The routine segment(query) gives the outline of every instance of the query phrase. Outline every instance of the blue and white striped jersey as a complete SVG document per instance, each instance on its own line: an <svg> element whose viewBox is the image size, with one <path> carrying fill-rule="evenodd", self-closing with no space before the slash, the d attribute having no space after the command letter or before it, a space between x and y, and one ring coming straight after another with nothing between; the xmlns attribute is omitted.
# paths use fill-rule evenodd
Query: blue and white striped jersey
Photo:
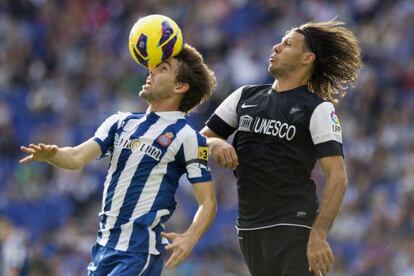
<svg viewBox="0 0 414 276"><path fill-rule="evenodd" d="M211 175L207 165L208 149L205 138L187 124L184 112L174 111L175 112L127 113L118 112L106 119L96 132L93 139L99 144L103 156L110 155L110 164L105 182L100 217L100 228L97 241L100 245L123 251L159 254L163 251L163 244L168 243L160 235L164 228L163 223L169 219L175 209L176 203L174 195L178 185L179 179L185 172L191 183L211 181Z"/></svg>

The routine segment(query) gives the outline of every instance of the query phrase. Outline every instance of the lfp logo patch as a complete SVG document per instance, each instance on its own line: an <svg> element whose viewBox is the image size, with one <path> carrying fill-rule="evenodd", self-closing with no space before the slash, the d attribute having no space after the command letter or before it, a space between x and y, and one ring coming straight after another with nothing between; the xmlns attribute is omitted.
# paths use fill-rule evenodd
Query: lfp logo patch
<svg viewBox="0 0 414 276"><path fill-rule="evenodd" d="M335 125L340 125L340 123L335 111L332 111L330 115L332 120Z"/></svg>
<svg viewBox="0 0 414 276"><path fill-rule="evenodd" d="M174 139L174 134L171 132L167 132L167 133L160 135L157 140L159 144L165 147L170 145L172 141L173 137Z"/></svg>
<svg viewBox="0 0 414 276"><path fill-rule="evenodd" d="M332 130L335 132L340 132L341 130L341 128L340 123L335 111L332 111L330 114L332 122L333 122L332 126Z"/></svg>

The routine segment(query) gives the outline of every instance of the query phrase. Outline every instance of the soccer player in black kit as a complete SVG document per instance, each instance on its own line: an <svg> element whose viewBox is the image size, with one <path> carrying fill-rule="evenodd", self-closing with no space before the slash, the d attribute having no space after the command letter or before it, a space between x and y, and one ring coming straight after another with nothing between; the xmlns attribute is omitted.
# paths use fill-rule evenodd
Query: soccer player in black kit
<svg viewBox="0 0 414 276"><path fill-rule="evenodd" d="M239 206L237 226L242 254L252 276L287 276L326 275L332 268L334 261L333 253L327 241L327 235L340 208L347 185L347 180L343 156L341 127L333 105L344 92L345 86L354 84L362 64L360 48L354 34L341 22L332 20L323 22L306 23L287 32L280 43L273 46L273 52L270 57L268 71L275 79L273 84L243 86L232 93L216 110L201 132L208 137L211 154L221 166L235 169L237 179ZM318 158L325 177L324 192L319 206L314 182L311 178L311 172ZM235 132L233 146L223 140Z"/></svg>

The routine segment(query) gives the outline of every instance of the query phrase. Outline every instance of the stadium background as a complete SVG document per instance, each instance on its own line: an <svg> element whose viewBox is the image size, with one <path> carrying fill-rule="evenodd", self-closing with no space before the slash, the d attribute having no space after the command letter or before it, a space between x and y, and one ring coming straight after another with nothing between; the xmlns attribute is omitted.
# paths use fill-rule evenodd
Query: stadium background
<svg viewBox="0 0 414 276"><path fill-rule="evenodd" d="M330 275L414 275L414 18L414 2L410 0L311 0L307 1L243 0L178 0L174 1L92 0L3 0L0 6L0 214L12 222L14 243L19 252L26 254L26 270L32 275L84 275L89 259L90 248L95 239L102 184L108 160L95 162L78 172L63 171L44 164L18 165L17 160L24 155L18 151L18 146L33 142L55 143L61 145L75 145L90 137L103 119L118 110L144 111L146 106L136 95L147 74L129 56L127 40L130 27L139 16L155 13L165 14L175 19L182 28L185 40L200 50L218 78L218 87L213 97L189 117L198 129L214 109L233 89L245 84L271 81L267 73L267 61L272 47L290 27L312 20L338 19L346 22L361 41L364 65L356 88L349 91L338 107L338 114L343 126L344 146L349 176L349 186L342 210L329 237L336 256L335 271ZM248 275L240 256L234 226L237 200L234 177L230 171L218 168L213 162L219 209L214 224L186 262L173 271L166 271L163 275ZM177 193L178 208L167 229L180 231L188 225L197 206L193 198L191 186L184 181ZM315 170L314 177L320 184L323 178L319 170Z"/></svg>

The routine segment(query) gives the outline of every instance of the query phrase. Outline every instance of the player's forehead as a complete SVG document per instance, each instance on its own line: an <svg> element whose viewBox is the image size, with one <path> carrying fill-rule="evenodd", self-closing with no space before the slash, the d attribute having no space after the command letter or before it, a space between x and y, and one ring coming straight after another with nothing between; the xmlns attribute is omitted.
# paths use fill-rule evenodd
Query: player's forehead
<svg viewBox="0 0 414 276"><path fill-rule="evenodd" d="M160 63L158 66L168 66L172 71L176 71L178 69L179 65L179 63L177 59L173 57L169 58Z"/></svg>
<svg viewBox="0 0 414 276"><path fill-rule="evenodd" d="M300 33L294 30L290 30L286 32L282 39L282 41L288 40L294 43L302 43L304 42L304 38L303 34Z"/></svg>

